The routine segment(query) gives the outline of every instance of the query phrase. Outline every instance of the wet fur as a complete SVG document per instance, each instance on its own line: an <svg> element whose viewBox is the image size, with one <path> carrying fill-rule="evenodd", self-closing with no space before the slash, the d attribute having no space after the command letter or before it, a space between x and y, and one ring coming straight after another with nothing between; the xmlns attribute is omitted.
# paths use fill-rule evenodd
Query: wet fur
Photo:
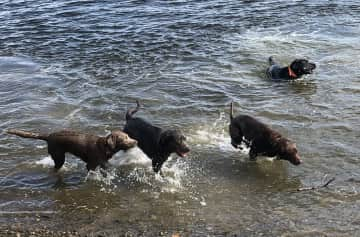
<svg viewBox="0 0 360 237"><path fill-rule="evenodd" d="M266 73L269 79L277 79L290 80L297 79L301 77L306 74L312 74L313 70L317 67L314 63L312 63L305 59L297 59L293 61L290 65L286 67L283 67L278 64L274 61L273 57L270 57L269 60L270 67L266 69ZM292 72L296 74L294 75L290 75L289 72L289 66Z"/></svg>
<svg viewBox="0 0 360 237"><path fill-rule="evenodd" d="M280 159L288 160L290 162L295 165L299 165L301 162L300 158L297 153L296 145L292 142L280 134L254 118L250 116L246 115L239 115L235 117L233 115L233 103L231 103L230 120L229 131L231 138L231 144L236 148L242 149L238 146L244 142L250 149L249 155L251 159L255 159L259 155L271 157L277 156Z"/></svg>
<svg viewBox="0 0 360 237"><path fill-rule="evenodd" d="M133 114L139 110L140 106L139 102L137 100L137 107L133 109L129 109L126 114L126 124L123 130L125 132L132 138L138 140L138 146L148 157L152 159L152 166L155 173L159 172L164 162L167 160L171 153L176 153L180 156L183 156L190 151L190 150L185 143L185 138L180 131L176 130L164 130L160 127L154 126L145 120L137 117L133 117Z"/></svg>
<svg viewBox="0 0 360 237"><path fill-rule="evenodd" d="M11 129L6 133L26 138L38 139L46 141L48 145L48 152L54 161L55 165L55 171L59 170L63 165L65 161L65 153L70 153L82 159L87 164L86 166L88 170L95 170L99 165L103 168L105 168L107 161L117 152L121 150L126 150L136 145L138 143L133 139L129 138L128 135L121 131L114 131L106 137L102 137L88 134L80 133L75 131L65 130L48 134L43 134L23 131L19 130Z"/></svg>

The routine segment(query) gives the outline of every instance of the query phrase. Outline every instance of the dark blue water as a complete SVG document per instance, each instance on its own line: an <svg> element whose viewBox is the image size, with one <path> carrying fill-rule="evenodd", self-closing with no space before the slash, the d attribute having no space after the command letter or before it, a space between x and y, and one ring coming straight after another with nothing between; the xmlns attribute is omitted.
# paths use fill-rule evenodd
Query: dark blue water
<svg viewBox="0 0 360 237"><path fill-rule="evenodd" d="M112 237L121 234L153 236L159 235L212 236L232 235L251 236L360 236L359 196L360 188L359 158L360 148L359 104L360 86L360 3L356 1L234 1L230 0L202 1L110 1L1 1L0 6L0 130L15 128L48 132L67 128L103 135L114 129L123 127L125 111L138 99L144 104L138 115L161 127L181 129L188 138L192 152L186 160L174 155L164 168L165 178L154 176L148 158L137 149L115 155L106 179L97 172L87 175L85 164L71 155L59 175L51 171L52 164L43 142L18 138L4 134L0 134L0 225L2 229L18 224L29 230L37 226L62 230L77 230L81 233L101 234ZM228 134L228 119L229 105L232 100L236 103L236 113L245 113L256 117L296 142L304 164L297 167L282 161L270 161L262 157L252 163L245 152L240 153L232 148ZM296 58L306 58L318 64L315 73L293 82L274 82L267 79L264 73L269 55L285 66ZM296 192L297 188L320 185L333 176L337 179L326 188L305 192Z"/></svg>

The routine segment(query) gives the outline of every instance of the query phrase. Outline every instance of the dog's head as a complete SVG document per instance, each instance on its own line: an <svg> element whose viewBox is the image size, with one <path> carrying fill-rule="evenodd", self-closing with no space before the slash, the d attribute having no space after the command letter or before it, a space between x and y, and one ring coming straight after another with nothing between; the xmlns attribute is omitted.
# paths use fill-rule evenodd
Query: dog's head
<svg viewBox="0 0 360 237"><path fill-rule="evenodd" d="M106 138L106 142L107 146L112 150L110 151L116 152L120 150L126 150L131 148L137 145L137 141L129 137L128 134L125 133L119 130L114 130L116 131L112 131Z"/></svg>
<svg viewBox="0 0 360 237"><path fill-rule="evenodd" d="M316 68L316 65L313 63L312 63L305 59L296 59L291 63L290 68L296 75L297 77L301 77L303 75L308 74L312 74L314 69Z"/></svg>
<svg viewBox="0 0 360 237"><path fill-rule="evenodd" d="M233 104L235 103L231 102L230 107L230 120L229 131L231 139L231 143L234 148L238 148L238 147L242 142L242 135L238 135L241 134L239 128L235 125L234 120Z"/></svg>
<svg viewBox="0 0 360 237"><path fill-rule="evenodd" d="M278 155L280 159L286 160L295 165L300 165L302 162L299 155L298 156L298 151L295 143L290 141L287 139L280 139L279 143L278 144L279 148L279 152Z"/></svg>
<svg viewBox="0 0 360 237"><path fill-rule="evenodd" d="M185 157L190 151L190 150L186 143L186 139L184 135L178 130L167 130L162 133L159 141L159 145L164 152L170 154L175 152L178 156L183 157Z"/></svg>
<svg viewBox="0 0 360 237"><path fill-rule="evenodd" d="M238 127L231 121L229 127L229 131L231 139L231 143L234 148L238 148L239 146L242 142L242 135L238 135L241 134Z"/></svg>

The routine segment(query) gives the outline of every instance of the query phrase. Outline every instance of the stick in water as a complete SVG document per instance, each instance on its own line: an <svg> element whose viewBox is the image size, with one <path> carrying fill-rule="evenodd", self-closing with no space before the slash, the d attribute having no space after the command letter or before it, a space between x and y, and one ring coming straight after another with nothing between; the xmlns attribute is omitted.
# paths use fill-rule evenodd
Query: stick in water
<svg viewBox="0 0 360 237"><path fill-rule="evenodd" d="M298 188L297 191L304 191L313 190L326 187L335 180L335 177L332 178L324 184L319 186L308 187L302 188Z"/></svg>

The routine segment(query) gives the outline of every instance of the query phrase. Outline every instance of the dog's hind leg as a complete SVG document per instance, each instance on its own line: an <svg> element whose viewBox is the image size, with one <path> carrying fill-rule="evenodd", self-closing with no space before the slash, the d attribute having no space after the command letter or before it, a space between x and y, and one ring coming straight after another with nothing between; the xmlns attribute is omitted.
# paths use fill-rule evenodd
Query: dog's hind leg
<svg viewBox="0 0 360 237"><path fill-rule="evenodd" d="M61 151L57 151L49 153L54 161L55 164L54 169L56 173L63 165L65 161L65 152Z"/></svg>
<svg viewBox="0 0 360 237"><path fill-rule="evenodd" d="M252 146L249 152L250 161L251 160L256 160L257 154L256 149L253 147Z"/></svg>

